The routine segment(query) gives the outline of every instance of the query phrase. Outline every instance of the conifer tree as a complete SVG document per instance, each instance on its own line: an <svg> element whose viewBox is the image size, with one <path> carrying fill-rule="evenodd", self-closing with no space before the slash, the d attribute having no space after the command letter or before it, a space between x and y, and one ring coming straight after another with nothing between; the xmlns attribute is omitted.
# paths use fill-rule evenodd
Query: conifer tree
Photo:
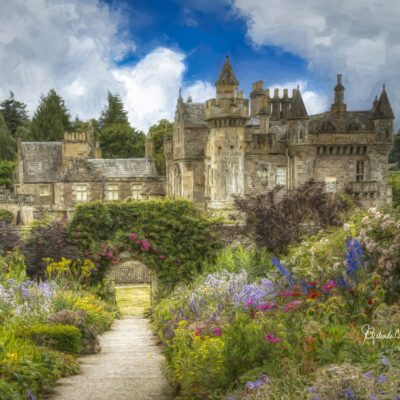
<svg viewBox="0 0 400 400"><path fill-rule="evenodd" d="M0 103L0 111L2 114L7 125L10 134L14 137L16 137L16 132L19 126L26 124L28 118L25 104L16 100L13 92L10 92L10 97Z"/></svg>
<svg viewBox="0 0 400 400"><path fill-rule="evenodd" d="M164 154L163 149L163 136L171 136L173 133L173 124L166 119L162 119L156 124L150 127L149 132L150 139L153 141L153 155L155 163L157 170L160 175L165 175L166 171L166 163Z"/></svg>
<svg viewBox="0 0 400 400"><path fill-rule="evenodd" d="M128 124L127 112L124 109L124 107L119 95L114 95L110 92L108 92L108 105L102 112L99 121L99 128L100 130L109 125L114 124Z"/></svg>
<svg viewBox="0 0 400 400"><path fill-rule="evenodd" d="M56 92L54 89L51 89L46 97L42 95L41 101L33 117L31 127L31 136L33 140L40 141L57 141L62 140L65 131L70 131L71 129L70 116L65 106L64 101Z"/></svg>
<svg viewBox="0 0 400 400"><path fill-rule="evenodd" d="M0 160L8 160L10 161L15 159L16 153L16 144L15 140L9 131L6 122L1 112L0 115Z"/></svg>

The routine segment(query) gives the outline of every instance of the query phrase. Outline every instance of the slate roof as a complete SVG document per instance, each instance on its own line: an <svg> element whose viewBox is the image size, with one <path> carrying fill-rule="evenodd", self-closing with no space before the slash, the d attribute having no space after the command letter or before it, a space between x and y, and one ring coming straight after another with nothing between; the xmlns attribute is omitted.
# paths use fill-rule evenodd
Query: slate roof
<svg viewBox="0 0 400 400"><path fill-rule="evenodd" d="M147 183L141 193L143 195L156 195L163 196L166 194L165 191L165 186L164 182L159 182L155 183Z"/></svg>
<svg viewBox="0 0 400 400"><path fill-rule="evenodd" d="M21 142L21 150L23 157L23 161L24 183L37 183L41 182L46 183L52 183L57 181L61 173L62 167L62 149L61 142Z"/></svg>
<svg viewBox="0 0 400 400"><path fill-rule="evenodd" d="M186 127L206 127L207 125L205 119L205 104L201 103L183 103L183 114L184 122Z"/></svg>
<svg viewBox="0 0 400 400"><path fill-rule="evenodd" d="M150 160L146 158L137 158L135 159L89 159L88 162L99 172L106 178L118 178L141 177L149 177L157 175L153 169L152 164Z"/></svg>
<svg viewBox="0 0 400 400"><path fill-rule="evenodd" d="M345 118L335 119L330 112L327 112L320 114L310 116L309 129L309 133L324 133L343 132L372 130L374 130L372 111L348 111Z"/></svg>

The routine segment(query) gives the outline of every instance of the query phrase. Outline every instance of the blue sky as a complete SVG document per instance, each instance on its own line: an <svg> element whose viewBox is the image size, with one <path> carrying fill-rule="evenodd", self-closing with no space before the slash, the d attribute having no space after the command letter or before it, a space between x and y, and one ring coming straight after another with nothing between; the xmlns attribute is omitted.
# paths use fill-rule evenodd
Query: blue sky
<svg viewBox="0 0 400 400"><path fill-rule="evenodd" d="M400 108L400 82L398 68L400 61L400 2L393 0L344 0L338 5L330 0L66 0L0 0L0 98L5 98L11 89L18 99L26 102L31 113L36 109L41 94L53 87L62 95L73 116L77 115L83 119L98 117L106 102L107 90L120 94L128 111L131 124L147 132L148 127L162 118L173 119L178 90L181 86L185 98L190 94L194 101L203 101L214 96L214 85L227 54L246 96L251 92L251 83L263 79L264 87L293 88L299 83L309 114L325 111L330 107L337 73L342 73L348 109L370 109L374 97L385 83L396 117Z"/></svg>

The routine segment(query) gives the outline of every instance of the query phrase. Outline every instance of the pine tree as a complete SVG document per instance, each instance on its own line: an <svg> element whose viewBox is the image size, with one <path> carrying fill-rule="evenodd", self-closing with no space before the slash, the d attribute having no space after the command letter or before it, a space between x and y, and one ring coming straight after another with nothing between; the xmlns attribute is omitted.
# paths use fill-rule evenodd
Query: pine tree
<svg viewBox="0 0 400 400"><path fill-rule="evenodd" d="M2 114L7 125L9 131L12 136L16 137L16 132L18 127L25 124L28 120L26 108L26 104L25 104L14 99L14 92L10 92L10 97L2 102L0 104L0 111Z"/></svg>
<svg viewBox="0 0 400 400"><path fill-rule="evenodd" d="M31 136L33 140L40 141L57 141L62 140L65 131L70 131L71 129L70 116L65 106L64 101L56 92L54 89L51 89L46 97L42 96L41 101L33 117L31 127Z"/></svg>
<svg viewBox="0 0 400 400"><path fill-rule="evenodd" d="M108 92L108 105L102 112L99 121L99 129L101 130L107 126L114 124L128 124L127 112L124 109L124 107L119 95L114 95L110 92Z"/></svg>
<svg viewBox="0 0 400 400"><path fill-rule="evenodd" d="M166 171L166 163L164 154L163 149L163 137L167 135L167 136L171 136L173 133L173 124L166 119L162 119L156 124L150 127L149 134L150 138L153 142L153 155L155 163L157 170L160 175L165 175Z"/></svg>
<svg viewBox="0 0 400 400"><path fill-rule="evenodd" d="M6 122L1 112L0 115L0 160L14 160L16 156L16 142L15 140L9 131Z"/></svg>

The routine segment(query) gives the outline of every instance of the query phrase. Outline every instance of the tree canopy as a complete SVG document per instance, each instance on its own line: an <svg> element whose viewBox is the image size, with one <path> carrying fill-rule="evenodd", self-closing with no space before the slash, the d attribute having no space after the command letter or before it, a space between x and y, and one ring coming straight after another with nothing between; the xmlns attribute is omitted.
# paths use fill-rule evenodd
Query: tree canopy
<svg viewBox="0 0 400 400"><path fill-rule="evenodd" d="M13 92L10 92L10 97L0 103L0 111L2 114L7 125L9 131L12 136L16 137L16 134L18 127L24 125L28 120L26 108L26 104L23 103L16 100Z"/></svg>
<svg viewBox="0 0 400 400"><path fill-rule="evenodd" d="M0 160L14 160L16 156L16 142L15 140L9 131L5 120L1 112L0 115Z"/></svg>
<svg viewBox="0 0 400 400"><path fill-rule="evenodd" d="M100 130L110 125L115 124L128 124L127 113L119 96L120 95L114 95L110 92L108 92L108 104L106 108L102 111L99 120L99 128Z"/></svg>
<svg viewBox="0 0 400 400"><path fill-rule="evenodd" d="M145 143L146 137L144 133L140 131L137 131L126 123L120 124L116 123L108 125L101 130L98 135L98 139L102 152L102 156L105 158L140 158L144 157L145 149Z"/></svg>
<svg viewBox="0 0 400 400"><path fill-rule="evenodd" d="M161 175L166 175L166 163L164 154L163 149L163 136L171 136L173 133L173 124L166 119L162 119L156 124L150 127L149 134L150 139L153 141L153 155L157 171Z"/></svg>
<svg viewBox="0 0 400 400"><path fill-rule="evenodd" d="M58 95L54 89L51 89L47 95L41 97L41 101L33 117L31 127L31 134L32 140L41 141L57 141L62 140L65 131L70 131L71 129L70 116L62 98Z"/></svg>
<svg viewBox="0 0 400 400"><path fill-rule="evenodd" d="M389 163L396 163L398 168L400 168L400 129L395 136L394 134L394 142L392 150L389 156Z"/></svg>

